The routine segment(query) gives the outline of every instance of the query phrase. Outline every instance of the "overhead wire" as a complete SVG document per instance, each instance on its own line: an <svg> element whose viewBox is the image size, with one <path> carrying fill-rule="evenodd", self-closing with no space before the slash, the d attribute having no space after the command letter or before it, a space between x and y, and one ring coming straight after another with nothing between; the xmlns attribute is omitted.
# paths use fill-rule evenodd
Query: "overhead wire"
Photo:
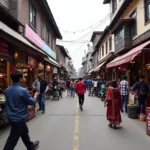
<svg viewBox="0 0 150 150"><path fill-rule="evenodd" d="M66 46L68 46L72 44L79 43L83 43L90 42L88 40L83 42L80 42L80 40L83 40L81 39L89 35L92 36L90 35L91 33L92 32L101 25L105 23L108 19L108 15L110 14L108 14L104 17L103 21L102 19L98 25L97 25L91 30L84 35L74 40L69 40L71 41L67 40L65 41L61 40L63 41L59 40L58 41L58 42L71 43Z"/></svg>
<svg viewBox="0 0 150 150"><path fill-rule="evenodd" d="M67 33L71 33L75 34L76 33L83 32L91 28L101 22L101 20L99 21L98 22L87 27L80 30L72 31L66 30L61 27L59 27L59 29L65 31Z"/></svg>

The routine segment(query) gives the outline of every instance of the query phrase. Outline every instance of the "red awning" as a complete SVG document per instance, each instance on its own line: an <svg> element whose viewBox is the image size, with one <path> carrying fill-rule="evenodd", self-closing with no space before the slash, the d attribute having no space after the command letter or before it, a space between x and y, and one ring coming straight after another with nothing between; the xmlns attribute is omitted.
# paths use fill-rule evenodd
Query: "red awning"
<svg viewBox="0 0 150 150"><path fill-rule="evenodd" d="M107 68L109 68L120 65L130 62L137 56L142 52L143 48L144 48L148 45L150 44L150 40L146 42L130 50L130 51L123 55L119 56L109 63L107 64Z"/></svg>

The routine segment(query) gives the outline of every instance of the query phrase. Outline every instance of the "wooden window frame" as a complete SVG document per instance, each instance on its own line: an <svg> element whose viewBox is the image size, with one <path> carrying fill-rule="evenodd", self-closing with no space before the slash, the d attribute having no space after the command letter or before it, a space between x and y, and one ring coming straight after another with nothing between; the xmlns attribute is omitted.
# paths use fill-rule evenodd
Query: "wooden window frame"
<svg viewBox="0 0 150 150"><path fill-rule="evenodd" d="M41 17L41 37L44 41L44 21Z"/></svg>
<svg viewBox="0 0 150 150"><path fill-rule="evenodd" d="M136 9L133 11L132 12L129 17L131 17L135 12L136 14L136 19L135 17L136 22L135 20L136 26L136 30L135 34L131 36L132 38L136 36L137 34L137 9Z"/></svg>
<svg viewBox="0 0 150 150"><path fill-rule="evenodd" d="M36 24L37 16L36 18L37 12L36 14L36 9L30 1L29 4L29 23L30 27L32 27L35 31L36 29ZM31 19L31 12L32 14L32 22ZM35 14L33 14L33 9L35 12ZM33 18L34 18L34 19L33 20Z"/></svg>
<svg viewBox="0 0 150 150"><path fill-rule="evenodd" d="M146 1L148 0L144 0L144 7L145 19L145 25L149 24L150 22L150 18L148 21L147 16L147 5L146 7L147 3ZM150 1L149 4L150 6Z"/></svg>
<svg viewBox="0 0 150 150"><path fill-rule="evenodd" d="M114 14L116 12L117 8L117 0L113 0L112 1L112 14ZM115 7L116 4L116 9ZM115 3L113 2L115 1Z"/></svg>
<svg viewBox="0 0 150 150"><path fill-rule="evenodd" d="M112 37L110 37L109 40L109 52L112 51Z"/></svg>
<svg viewBox="0 0 150 150"><path fill-rule="evenodd" d="M105 45L106 47L106 56L108 53L108 42L107 40L105 44L107 45Z"/></svg>

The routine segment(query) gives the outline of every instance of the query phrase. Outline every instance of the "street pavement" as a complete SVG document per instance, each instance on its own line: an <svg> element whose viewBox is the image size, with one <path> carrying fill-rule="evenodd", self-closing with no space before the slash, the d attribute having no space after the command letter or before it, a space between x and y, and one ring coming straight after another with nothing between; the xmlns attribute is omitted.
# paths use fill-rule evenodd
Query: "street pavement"
<svg viewBox="0 0 150 150"><path fill-rule="evenodd" d="M44 115L37 111L37 116L32 120L28 122L28 126L30 131L30 135L32 140L40 140L40 145L39 150L136 150L149 149L150 145L150 137L147 136L145 130L145 122L141 122L137 120L133 120L128 118L125 114L122 114L123 121L120 129L116 130L108 128L108 123L105 116L106 112L106 108L104 108L104 103L99 99L95 97L89 97L86 95L83 112L80 111L78 107L78 102L77 97L73 98L65 96L60 101L50 100L46 100L46 112ZM6 128L0 131L0 150L2 150L6 141L7 137L9 133L9 127ZM21 140L20 140L16 146L15 150L26 150L26 149Z"/></svg>

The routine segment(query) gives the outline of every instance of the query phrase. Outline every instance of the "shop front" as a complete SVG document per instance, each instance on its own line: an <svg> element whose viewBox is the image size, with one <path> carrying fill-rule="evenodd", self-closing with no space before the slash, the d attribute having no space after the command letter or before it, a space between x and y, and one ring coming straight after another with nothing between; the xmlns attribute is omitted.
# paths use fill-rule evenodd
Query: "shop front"
<svg viewBox="0 0 150 150"><path fill-rule="evenodd" d="M130 51L123 55L119 56L113 60L113 61L107 64L107 68L116 68L118 69L114 71L117 73L117 79L122 77L124 74L128 76L128 79L130 87L128 105L129 103L130 108L135 109L137 112L138 102L137 92L132 90L132 86L138 81L139 81L139 77L140 75L144 75L145 77L145 82L148 83L148 84L150 88L150 56L150 49L149 44L150 46L150 41L148 41L144 43L130 50ZM150 96L149 94L146 101L147 107L150 107ZM131 114L132 113L128 113L129 117ZM133 107L134 106L136 107Z"/></svg>
<svg viewBox="0 0 150 150"><path fill-rule="evenodd" d="M0 39L0 89L1 87L4 91L10 84L10 65L11 55L9 51L9 46L8 42L2 39Z"/></svg>
<svg viewBox="0 0 150 150"><path fill-rule="evenodd" d="M53 66L49 64L46 64L45 74L45 78L49 81L53 80L52 79L53 70Z"/></svg>

